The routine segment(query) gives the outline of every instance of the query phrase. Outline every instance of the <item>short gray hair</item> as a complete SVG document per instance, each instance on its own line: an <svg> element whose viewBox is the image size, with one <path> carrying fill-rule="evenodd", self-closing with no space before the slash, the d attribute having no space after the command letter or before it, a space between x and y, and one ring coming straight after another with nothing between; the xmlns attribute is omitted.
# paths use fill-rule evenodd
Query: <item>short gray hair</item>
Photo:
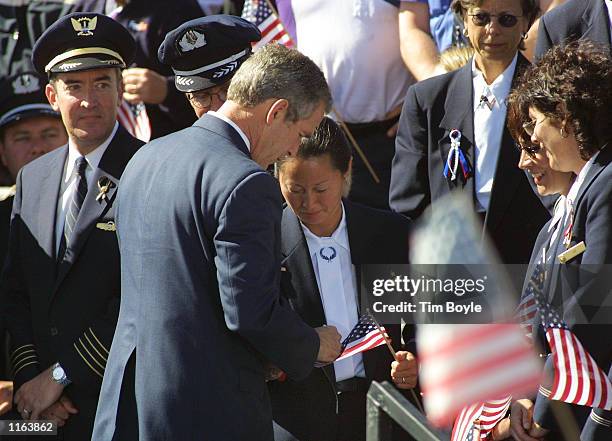
<svg viewBox="0 0 612 441"><path fill-rule="evenodd" d="M247 108L253 107L271 98L286 99L289 103L286 119L292 122L303 119L308 118L317 107L322 103L326 112L330 112L332 100L328 85L322 72L311 59L294 49L290 49L278 44L273 43L265 46L244 62L232 79L228 92L227 98Z"/></svg>

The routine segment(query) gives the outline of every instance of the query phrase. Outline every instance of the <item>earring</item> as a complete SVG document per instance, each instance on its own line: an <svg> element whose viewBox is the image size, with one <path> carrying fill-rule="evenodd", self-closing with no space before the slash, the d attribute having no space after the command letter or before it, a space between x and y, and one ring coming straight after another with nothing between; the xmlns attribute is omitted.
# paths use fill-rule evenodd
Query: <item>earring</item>
<svg viewBox="0 0 612 441"><path fill-rule="evenodd" d="M521 34L521 38L522 40L526 40L528 36L528 34L524 32L522 33Z"/></svg>
<svg viewBox="0 0 612 441"><path fill-rule="evenodd" d="M467 38L468 36L468 32L467 28L464 28L462 32L463 36Z"/></svg>
<svg viewBox="0 0 612 441"><path fill-rule="evenodd" d="M561 127L560 132L560 136L563 138L567 138L568 135L564 128L565 127Z"/></svg>

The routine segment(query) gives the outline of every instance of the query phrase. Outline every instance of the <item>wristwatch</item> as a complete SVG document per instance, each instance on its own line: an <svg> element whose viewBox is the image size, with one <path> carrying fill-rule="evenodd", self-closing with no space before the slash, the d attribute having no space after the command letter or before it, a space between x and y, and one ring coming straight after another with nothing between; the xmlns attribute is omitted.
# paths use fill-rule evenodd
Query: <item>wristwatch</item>
<svg viewBox="0 0 612 441"><path fill-rule="evenodd" d="M71 383L62 367L58 361L51 367L51 377L53 381L63 386L67 386Z"/></svg>

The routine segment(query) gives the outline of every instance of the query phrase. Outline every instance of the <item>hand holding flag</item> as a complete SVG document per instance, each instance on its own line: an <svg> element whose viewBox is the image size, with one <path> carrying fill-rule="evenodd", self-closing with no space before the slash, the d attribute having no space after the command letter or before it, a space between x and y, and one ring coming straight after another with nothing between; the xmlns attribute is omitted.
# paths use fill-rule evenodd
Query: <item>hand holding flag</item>
<svg viewBox="0 0 612 441"><path fill-rule="evenodd" d="M385 344L385 339L384 335L385 327L378 327L374 319L368 312L360 317L357 323L346 338L342 343L342 352L335 361L338 361L351 356L374 348L381 345Z"/></svg>

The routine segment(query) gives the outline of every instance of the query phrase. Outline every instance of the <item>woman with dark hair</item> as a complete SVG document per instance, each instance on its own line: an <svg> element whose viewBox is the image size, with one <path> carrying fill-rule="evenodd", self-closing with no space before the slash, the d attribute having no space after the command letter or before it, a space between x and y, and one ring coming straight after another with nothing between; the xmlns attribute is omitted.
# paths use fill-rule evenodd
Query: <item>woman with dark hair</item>
<svg viewBox="0 0 612 441"><path fill-rule="evenodd" d="M345 339L358 320L362 301L359 288L360 264L408 263L409 221L402 216L352 203L345 199L350 187L352 157L350 148L339 126L332 119L324 118L312 137L303 139L296 156L283 158L278 164L278 176L283 194L288 204L283 213L281 230L283 262L281 291L305 322L312 326L334 325ZM275 441L294 439L305 441L352 441L365 440L366 418L366 394L371 380L392 380L399 389L412 389L416 384L416 362L411 352L397 351L399 362L394 361L385 345L314 370L304 381L271 381L269 385L275 423ZM400 325L385 326L397 349L400 343ZM405 334L405 341L411 337Z"/></svg>
<svg viewBox="0 0 612 441"><path fill-rule="evenodd" d="M547 210L532 189L527 175L516 168L519 157L510 134L505 128L507 96L518 76L530 63L518 52L524 45L523 40L538 11L535 0L454 0L451 7L462 19L466 35L474 50L474 55L464 68L414 84L408 91L400 119L392 170L390 193L390 206L394 210L416 220L431 203L435 209L437 200L452 191L465 191L473 201L474 209L480 216L503 262L508 263L527 263L538 232L549 217ZM526 220L524 212L530 212L530 217Z"/></svg>
<svg viewBox="0 0 612 441"><path fill-rule="evenodd" d="M510 98L510 110L521 116L511 119L513 130L520 144L539 162L538 155L545 154L550 170L533 174L538 187L555 175L565 181L560 192L566 194L565 200L557 205L555 220L556 227L542 229L533 253L532 263L555 264L547 267L546 300L562 314L562 318L602 369L607 373L612 357L612 345L610 327L610 311L603 306L612 285L609 273L604 265L612 263L612 148L612 61L607 48L582 39L562 47L555 47L546 53L537 64L528 70ZM530 399L517 400L512 407L512 432L516 439L529 441L542 436L550 430L558 431L558 424L552 416L550 402L542 392L550 389L550 385L543 383L534 404ZM591 409L583 406L571 406L579 425L583 425ZM548 347L540 325L534 328L534 341L544 348ZM550 356L546 363L545 372L553 372L553 363ZM525 114L529 117L522 125L524 132L516 127ZM525 426L524 417L530 419L533 411L533 421ZM567 176L572 178L570 187L567 181ZM612 433L608 426L607 440Z"/></svg>

